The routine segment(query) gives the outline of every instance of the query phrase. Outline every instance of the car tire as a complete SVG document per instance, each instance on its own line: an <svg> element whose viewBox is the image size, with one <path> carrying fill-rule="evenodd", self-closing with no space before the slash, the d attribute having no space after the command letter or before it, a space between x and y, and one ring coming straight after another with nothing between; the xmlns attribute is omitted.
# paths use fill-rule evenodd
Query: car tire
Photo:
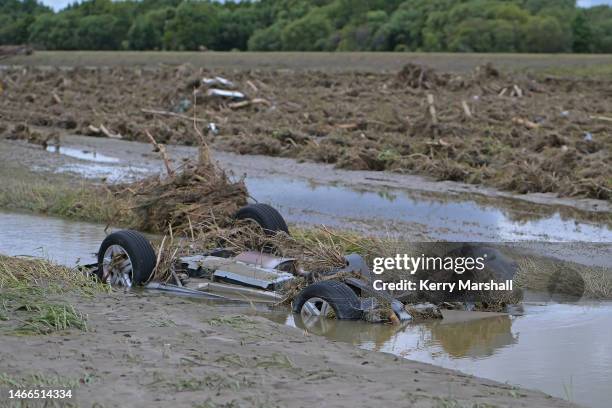
<svg viewBox="0 0 612 408"><path fill-rule="evenodd" d="M303 314L304 305L308 302L315 302L323 301L328 303L332 307L336 319L341 320L358 320L362 318L363 312L361 309L361 302L353 290L347 285L341 282L332 280L315 282L303 289L294 299L292 308L294 313Z"/></svg>
<svg viewBox="0 0 612 408"><path fill-rule="evenodd" d="M275 209L269 205L265 204L261 204L250 204L240 209L235 215L235 219L242 220L252 220L262 227L266 235L273 235L281 231L289 234L289 230L285 221L281 214Z"/></svg>
<svg viewBox="0 0 612 408"><path fill-rule="evenodd" d="M108 283L112 285L112 272L105 273L105 268L109 272L108 260L108 256L113 257L113 251L119 251L123 255L127 255L131 267L130 276L131 274L130 284L125 286L141 285L149 281L157 262L155 251L147 238L137 231L129 230L120 230L109 235L103 240L98 253L98 269L96 274L103 283Z"/></svg>

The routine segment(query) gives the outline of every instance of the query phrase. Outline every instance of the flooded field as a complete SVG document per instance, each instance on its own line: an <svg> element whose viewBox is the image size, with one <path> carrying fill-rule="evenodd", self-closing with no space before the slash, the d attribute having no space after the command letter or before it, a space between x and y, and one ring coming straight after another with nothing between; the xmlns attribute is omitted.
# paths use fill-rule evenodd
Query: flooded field
<svg viewBox="0 0 612 408"><path fill-rule="evenodd" d="M443 321L395 326L325 320L306 326L299 317L288 313L285 309L252 309L252 305L236 306L236 304L225 306L240 313L261 315L279 323L298 327L316 335L321 335L331 340L349 343L364 349L391 353L404 358L429 363L510 384L532 388L591 407L607 408L612 371L612 356L608 343L612 335L612 303L527 303L523 316L494 315L488 318L463 312L447 311ZM45 257L66 265L94 262L98 245L106 235L103 226L28 214L0 212L0 223L3 227L3 236L0 240L0 254ZM142 296L167 296L143 290Z"/></svg>

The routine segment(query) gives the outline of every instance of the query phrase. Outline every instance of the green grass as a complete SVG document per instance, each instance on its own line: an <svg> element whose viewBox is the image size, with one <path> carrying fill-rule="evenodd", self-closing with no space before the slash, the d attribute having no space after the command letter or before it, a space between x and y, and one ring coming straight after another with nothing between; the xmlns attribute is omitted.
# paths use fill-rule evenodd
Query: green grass
<svg viewBox="0 0 612 408"><path fill-rule="evenodd" d="M72 389L78 387L81 381L78 379L66 378L55 375L48 375L41 373L32 374L20 377L4 373L0 373L0 386L7 386L22 389L26 389L36 387L57 387L67 389Z"/></svg>
<svg viewBox="0 0 612 408"><path fill-rule="evenodd" d="M56 265L40 260L29 260L0 256L0 320L8 322L9 334L26 335L44 335L72 329L87 331L87 318L65 299L69 296L86 296L90 297L97 293L108 292L108 287L97 282L92 278L77 270Z"/></svg>
<svg viewBox="0 0 612 408"><path fill-rule="evenodd" d="M0 169L4 176L0 178L0 207L6 209L27 211L68 218L103 223L116 223L130 225L133 221L132 214L129 208L129 203L116 199L112 193L100 186L84 182L74 183L64 176L35 173L24 169L6 168L0 163Z"/></svg>

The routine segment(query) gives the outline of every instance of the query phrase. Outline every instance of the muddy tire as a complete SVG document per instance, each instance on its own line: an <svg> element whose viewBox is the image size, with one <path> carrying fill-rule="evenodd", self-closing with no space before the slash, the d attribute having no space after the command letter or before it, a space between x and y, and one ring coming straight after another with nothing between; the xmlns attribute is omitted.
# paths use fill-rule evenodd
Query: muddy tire
<svg viewBox="0 0 612 408"><path fill-rule="evenodd" d="M252 220L261 226L266 234L267 235L273 235L278 232L284 232L288 234L289 232L286 222L280 213L272 207L266 204L261 204L251 204L242 208L235 214L235 218L239 220Z"/></svg>
<svg viewBox="0 0 612 408"><path fill-rule="evenodd" d="M316 317L322 315L329 318L327 311L328 306L333 309L333 317L339 320L357 320L362 318L363 313L360 307L361 303L354 291L347 285L338 281L329 280L315 283L308 286L301 291L293 301L293 312L300 314L304 317L312 316Z"/></svg>
<svg viewBox="0 0 612 408"><path fill-rule="evenodd" d="M128 287L145 284L150 278L157 263L155 251L149 241L143 235L136 231L128 230L123 230L112 233L105 238L100 247L98 254L98 269L96 273L102 282L108 283L112 286L123 286Z"/></svg>

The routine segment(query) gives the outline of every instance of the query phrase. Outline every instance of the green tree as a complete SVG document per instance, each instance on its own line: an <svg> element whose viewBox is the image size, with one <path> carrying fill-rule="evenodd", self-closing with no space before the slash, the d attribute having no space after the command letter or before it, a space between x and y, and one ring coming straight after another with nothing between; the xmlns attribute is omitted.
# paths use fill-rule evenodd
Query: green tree
<svg viewBox="0 0 612 408"><path fill-rule="evenodd" d="M255 9L251 7L241 7L235 10L222 10L219 14L219 30L215 42L215 49L220 50L226 50L239 49L243 50L247 49L249 39L257 29L262 26L258 21L258 15Z"/></svg>
<svg viewBox="0 0 612 408"><path fill-rule="evenodd" d="M552 53L567 51L571 46L565 38L562 27L558 20L552 17L532 17L527 23L525 27L525 41L527 51L534 52L543 52Z"/></svg>
<svg viewBox="0 0 612 408"><path fill-rule="evenodd" d="M150 11L147 13L136 18L129 30L127 36L129 47L130 49L139 50L161 49L163 45L163 36L166 23L174 17L175 13L174 8L168 7Z"/></svg>
<svg viewBox="0 0 612 408"><path fill-rule="evenodd" d="M60 14L45 14L38 16L36 20L31 26L29 40L32 44L38 47L52 50L63 49L77 49L76 36L76 22L69 13L62 13Z"/></svg>
<svg viewBox="0 0 612 408"><path fill-rule="evenodd" d="M593 34L589 22L583 12L578 12L574 20L572 25L573 39L573 51L579 53L587 53L593 51Z"/></svg>
<svg viewBox="0 0 612 408"><path fill-rule="evenodd" d="M117 18L109 14L103 14L101 15L90 15L79 19L76 31L76 46L78 49L91 50L109 50L118 49L121 42L121 38L118 34L118 22Z"/></svg>
<svg viewBox="0 0 612 408"><path fill-rule="evenodd" d="M282 36L282 27L281 23L276 23L269 27L257 30L251 36L248 41L248 50L253 51L279 51L283 49Z"/></svg>
<svg viewBox="0 0 612 408"><path fill-rule="evenodd" d="M287 25L282 31L281 35L282 49L287 50L314 51L325 48L327 40L332 31L332 26L327 17L319 13L311 13Z"/></svg>
<svg viewBox="0 0 612 408"><path fill-rule="evenodd" d="M176 9L176 14L174 18L168 22L164 36L164 44L167 49L184 50L196 50L203 46L210 47L213 45L219 27L217 9L211 3L192 0L184 0Z"/></svg>

